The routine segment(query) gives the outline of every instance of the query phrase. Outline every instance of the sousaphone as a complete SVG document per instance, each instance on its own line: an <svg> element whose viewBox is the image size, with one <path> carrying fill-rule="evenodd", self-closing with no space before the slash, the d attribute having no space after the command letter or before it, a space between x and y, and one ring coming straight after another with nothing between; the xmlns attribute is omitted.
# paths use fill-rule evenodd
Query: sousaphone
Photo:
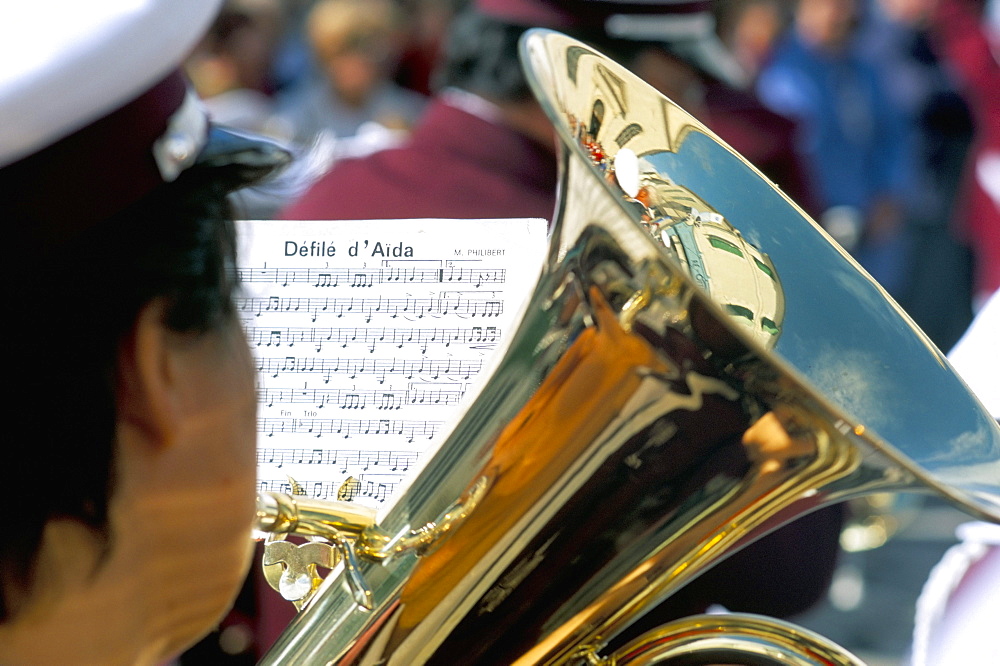
<svg viewBox="0 0 1000 666"><path fill-rule="evenodd" d="M579 42L552 31L533 30L522 41L522 57L531 85L561 137L561 187L548 256L516 328L487 380L420 474L384 516L354 506L270 493L260 498L260 526L276 533L298 533L334 545L339 561L263 661L269 664L608 664L675 663L854 664L854 657L808 631L754 615L697 616L654 631L609 655L607 645L631 624L718 560L788 521L824 506L876 492L915 490L938 493L977 518L1000 522L1000 430L929 340L871 278L785 195L703 125L619 65Z"/></svg>

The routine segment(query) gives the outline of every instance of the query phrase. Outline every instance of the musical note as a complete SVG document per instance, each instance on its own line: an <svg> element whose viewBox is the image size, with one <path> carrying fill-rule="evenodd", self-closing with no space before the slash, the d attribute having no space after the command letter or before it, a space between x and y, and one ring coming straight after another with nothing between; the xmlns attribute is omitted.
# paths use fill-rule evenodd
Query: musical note
<svg viewBox="0 0 1000 666"><path fill-rule="evenodd" d="M353 477L348 477L337 491L337 499L340 501L352 501L357 495L361 485L359 481Z"/></svg>
<svg viewBox="0 0 1000 666"><path fill-rule="evenodd" d="M403 402L403 395L393 392L382 392L380 398L378 409L383 410L397 410L401 409Z"/></svg>
<svg viewBox="0 0 1000 666"><path fill-rule="evenodd" d="M462 319L476 317L500 317L503 313L503 302L495 297L497 292L487 292L484 297L475 292L453 292L430 298L407 297L403 298L309 297L247 297L236 300L240 312L253 313L256 318L264 316L273 318L282 315L294 317L304 313L309 313L308 321L315 324L321 316L329 314L339 319L357 317L369 325L375 318L420 320L426 317L442 318L454 315Z"/></svg>
<svg viewBox="0 0 1000 666"><path fill-rule="evenodd" d="M372 287L374 283L373 277L370 273L355 272L352 277L351 286L354 287Z"/></svg>

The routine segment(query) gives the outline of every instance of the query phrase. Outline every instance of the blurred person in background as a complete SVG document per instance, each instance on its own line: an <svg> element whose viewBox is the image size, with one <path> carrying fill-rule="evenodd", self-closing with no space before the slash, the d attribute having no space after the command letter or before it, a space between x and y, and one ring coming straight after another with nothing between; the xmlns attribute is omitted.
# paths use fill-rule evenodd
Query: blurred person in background
<svg viewBox="0 0 1000 666"><path fill-rule="evenodd" d="M277 123L274 114L274 92L273 65L285 28L283 9L279 0L227 0L208 33L185 62L185 70L213 120L228 126L285 138L287 130Z"/></svg>
<svg viewBox="0 0 1000 666"><path fill-rule="evenodd" d="M937 345L946 351L960 337L972 319L972 268L969 248L956 231L953 220L959 186L973 131L972 119L968 107L959 93L953 71L935 54L930 41L928 18L928 0L878 0L870 5L858 33L859 50L878 70L886 92L901 116L912 175L906 185L903 211L906 229L912 244L911 270L906 291L898 295L900 303Z"/></svg>
<svg viewBox="0 0 1000 666"><path fill-rule="evenodd" d="M204 37L185 60L184 70L202 101L211 120L229 127L268 136L288 146L292 145L292 128L277 115L275 99L278 85L275 74L276 60L290 28L288 9L280 0L225 0L223 6ZM268 219L311 178L311 156L302 151L292 167L284 172L280 182L273 182L267 189L251 188L234 195L245 217L257 219ZM324 156L323 167L330 163Z"/></svg>
<svg viewBox="0 0 1000 666"><path fill-rule="evenodd" d="M315 62L315 73L284 92L278 98L278 110L284 121L288 123L295 141L302 145L309 145L319 136L324 134L336 139L355 137L369 123L390 130L406 130L414 124L424 107L425 97L392 82L404 42L402 16L393 0L318 0L309 11L303 28Z"/></svg>
<svg viewBox="0 0 1000 666"><path fill-rule="evenodd" d="M773 110L798 121L799 134L797 146L817 184L821 210L819 222L861 265L895 297L906 292L910 261L904 226L903 201L911 173L903 120L874 68L858 51L855 29L860 18L858 0L797 0L792 27L777 46L756 83L761 100Z"/></svg>
<svg viewBox="0 0 1000 666"><path fill-rule="evenodd" d="M714 129L790 191L799 188L793 196L808 197L791 144L792 123L762 108L751 96L736 89L745 79L716 37L709 2L663 2L624 3L593 0L477 0L453 22L437 79L437 91L427 113L404 144L361 158L340 161L299 200L281 213L286 219L468 218L537 217L551 219L556 203L557 160L554 129L530 91L519 64L516 46L525 29L535 26L552 28L584 40L644 77L694 115L702 115ZM800 612L816 601L828 587L837 555L842 509L834 506L793 523L741 551L678 592L645 621L654 624L720 604L731 609L785 616ZM617 15L634 33L608 30Z"/></svg>
<svg viewBox="0 0 1000 666"><path fill-rule="evenodd" d="M966 234L975 256L975 284L974 307L978 308L993 293L1000 288L1000 4L995 0L984 2L973 0L928 0L931 37L942 58L948 62L958 76L962 92L972 111L975 124L974 141L966 167L957 217L959 229Z"/></svg>
<svg viewBox="0 0 1000 666"><path fill-rule="evenodd" d="M768 61L776 41L784 32L790 20L790 12L785 0L720 0L716 5L716 14L718 18L718 32L723 42L731 52L750 80L755 80L758 73Z"/></svg>
<svg viewBox="0 0 1000 666"><path fill-rule="evenodd" d="M444 41L450 23L458 9L465 4L468 0L397 0L402 14L406 17L407 38L394 79L402 86L428 96L432 94L431 78L433 71L440 59Z"/></svg>

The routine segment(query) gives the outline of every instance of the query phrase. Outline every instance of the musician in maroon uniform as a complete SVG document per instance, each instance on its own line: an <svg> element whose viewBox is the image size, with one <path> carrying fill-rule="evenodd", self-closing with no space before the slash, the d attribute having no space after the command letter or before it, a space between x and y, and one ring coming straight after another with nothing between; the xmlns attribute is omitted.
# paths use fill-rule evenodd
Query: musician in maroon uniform
<svg viewBox="0 0 1000 666"><path fill-rule="evenodd" d="M256 474L255 370L233 303L235 239L227 193L268 173L288 156L275 146L213 128L176 67L222 3L203 0L112 0L96 3L5 3L0 11L0 208L5 224L8 320L18 328L7 343L8 425L3 447L8 525L0 539L0 664L157 664L170 658L215 627L232 603L249 566Z"/></svg>

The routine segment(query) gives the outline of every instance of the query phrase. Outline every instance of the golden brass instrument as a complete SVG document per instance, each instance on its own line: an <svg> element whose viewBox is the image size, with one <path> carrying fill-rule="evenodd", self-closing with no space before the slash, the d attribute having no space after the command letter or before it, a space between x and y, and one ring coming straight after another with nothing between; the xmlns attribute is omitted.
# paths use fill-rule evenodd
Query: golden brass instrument
<svg viewBox="0 0 1000 666"><path fill-rule="evenodd" d="M826 505L875 492L927 489L948 498L976 517L1000 522L1000 430L929 341L868 276L783 194L696 120L615 63L567 36L541 30L528 32L521 49L529 80L562 139L561 191L546 263L515 332L483 388L408 490L384 516L370 516L344 505L280 496L262 497L261 528L325 538L340 554L340 562L263 661L270 664L637 664L699 659L774 664L852 664L860 662L816 635L783 623L752 616L703 616L662 628L609 655L606 645L639 617L724 556L795 517Z"/></svg>

